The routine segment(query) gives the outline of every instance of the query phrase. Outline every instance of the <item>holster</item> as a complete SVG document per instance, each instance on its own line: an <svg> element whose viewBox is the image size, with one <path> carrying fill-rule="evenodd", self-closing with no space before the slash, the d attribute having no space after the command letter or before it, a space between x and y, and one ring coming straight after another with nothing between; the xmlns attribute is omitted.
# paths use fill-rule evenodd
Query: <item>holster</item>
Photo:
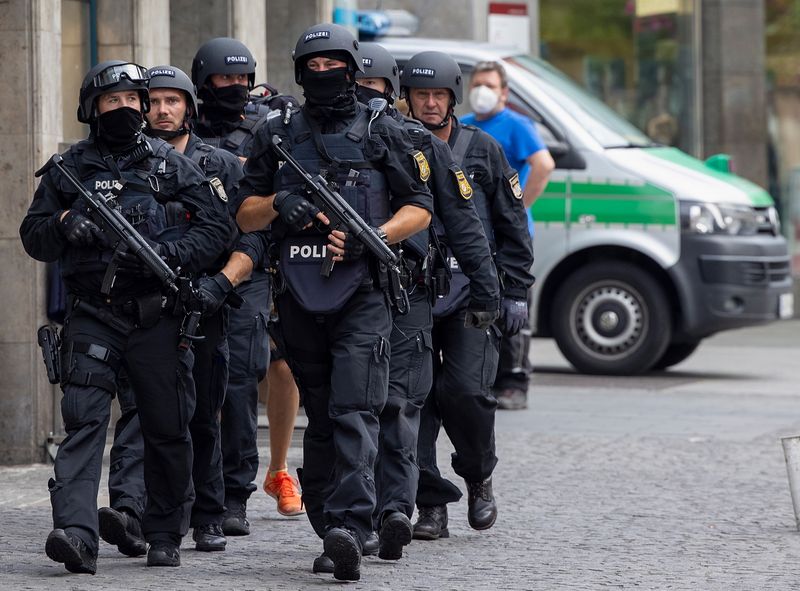
<svg viewBox="0 0 800 591"><path fill-rule="evenodd" d="M56 327L52 325L43 325L38 329L37 336L38 343L42 351L43 359L46 369L48 380L51 384L55 384L60 383L61 377L61 369L60 356L61 340Z"/></svg>

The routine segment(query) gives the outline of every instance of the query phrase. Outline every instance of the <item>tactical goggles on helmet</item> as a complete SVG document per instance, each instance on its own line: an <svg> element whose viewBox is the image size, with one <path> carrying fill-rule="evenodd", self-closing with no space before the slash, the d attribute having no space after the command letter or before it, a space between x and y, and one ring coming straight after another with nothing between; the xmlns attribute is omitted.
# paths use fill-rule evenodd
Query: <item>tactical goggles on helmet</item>
<svg viewBox="0 0 800 591"><path fill-rule="evenodd" d="M146 84L149 79L145 68L133 63L127 63L125 64L111 66L105 69L93 78L93 86L99 89L103 89L117 84L124 78L135 84L137 83Z"/></svg>

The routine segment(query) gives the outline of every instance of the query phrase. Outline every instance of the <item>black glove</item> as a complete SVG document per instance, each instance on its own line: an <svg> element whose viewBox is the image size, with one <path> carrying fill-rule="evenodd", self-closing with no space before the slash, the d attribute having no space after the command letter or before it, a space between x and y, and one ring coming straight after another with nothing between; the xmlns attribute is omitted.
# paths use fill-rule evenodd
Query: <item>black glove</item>
<svg viewBox="0 0 800 591"><path fill-rule="evenodd" d="M501 301L500 320L501 318L504 336L511 336L519 332L528 318L528 307L526 301L503 297Z"/></svg>
<svg viewBox="0 0 800 591"><path fill-rule="evenodd" d="M201 278L198 283L198 291L203 307L203 313L208 315L213 314L222 307L229 293L233 291L233 286L228 278L222 272L210 277L206 276Z"/></svg>
<svg viewBox="0 0 800 591"><path fill-rule="evenodd" d="M116 251L114 255L114 261L117 263L119 271L126 274L143 278L148 278L154 275L153 271L136 255L128 250L120 252ZM147 240L148 243L158 256L166 261L163 245Z"/></svg>
<svg viewBox="0 0 800 591"><path fill-rule="evenodd" d="M485 330L499 317L499 310L486 310L473 308L469 305L466 310L464 325L469 328L476 328L481 330Z"/></svg>
<svg viewBox="0 0 800 591"><path fill-rule="evenodd" d="M81 213L74 209L70 209L58 223L59 228L68 242L74 245L88 247L104 241L101 229L93 222Z"/></svg>
<svg viewBox="0 0 800 591"><path fill-rule="evenodd" d="M315 216L320 210L310 202L300 195L286 191L281 191L276 194L273 203L273 207L278 213L282 220L289 226L292 231L297 232L301 230L307 225L315 220Z"/></svg>
<svg viewBox="0 0 800 591"><path fill-rule="evenodd" d="M367 249L365 244L360 240L356 238L351 232L345 232L345 236L343 261L352 261L361 258L365 253ZM382 228L371 226L371 228L383 241L388 247L388 242L385 231Z"/></svg>

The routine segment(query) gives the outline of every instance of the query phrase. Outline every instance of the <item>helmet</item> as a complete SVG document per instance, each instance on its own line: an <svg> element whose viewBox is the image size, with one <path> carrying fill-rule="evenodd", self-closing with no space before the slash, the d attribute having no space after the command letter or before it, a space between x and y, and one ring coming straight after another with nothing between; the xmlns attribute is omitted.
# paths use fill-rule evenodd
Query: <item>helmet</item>
<svg viewBox="0 0 800 591"><path fill-rule="evenodd" d="M181 70L171 65L161 65L150 68L147 72L150 78L149 89L164 88L170 88L180 90L186 93L187 97L187 102L192 110L192 116L197 116L198 112L197 100L194 85L187 75Z"/></svg>
<svg viewBox="0 0 800 591"><path fill-rule="evenodd" d="M95 107L95 101L98 96L110 92L120 90L137 90L140 96L143 114L148 112L150 107L148 89L149 80L145 69L137 64L120 60L108 60L100 63L91 68L84 78L80 88L77 118L82 123L90 123L96 118Z"/></svg>
<svg viewBox="0 0 800 591"><path fill-rule="evenodd" d="M401 96L407 96L407 88L446 88L452 91L456 103L462 103L462 74L458 63L450 56L442 52L426 51L414 55L404 66L400 78Z"/></svg>
<svg viewBox="0 0 800 591"><path fill-rule="evenodd" d="M302 84L302 71L308 59L320 55L326 55L340 53L347 59L349 68L354 72L359 71L363 72L362 58L359 49L359 43L348 29L340 25L328 23L321 23L313 26L305 30L298 39L293 55L295 70L295 79L298 84Z"/></svg>
<svg viewBox="0 0 800 591"><path fill-rule="evenodd" d="M376 43L363 43L360 47L364 73L356 73L356 78L385 78L391 87L389 94L399 94L400 87L399 78L399 69L395 60L391 54L383 47Z"/></svg>
<svg viewBox="0 0 800 591"><path fill-rule="evenodd" d="M220 37L209 40L198 49L192 62L191 75L192 81L198 89L204 86L208 78L214 74L248 74L249 88L254 87L256 62L248 48L241 42L235 39L227 37Z"/></svg>

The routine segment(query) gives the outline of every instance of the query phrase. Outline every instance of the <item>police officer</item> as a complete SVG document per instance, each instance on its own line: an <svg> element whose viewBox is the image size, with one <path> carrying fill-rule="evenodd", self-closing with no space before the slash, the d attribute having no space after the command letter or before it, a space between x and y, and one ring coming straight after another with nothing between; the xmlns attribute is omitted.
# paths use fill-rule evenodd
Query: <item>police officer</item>
<svg viewBox="0 0 800 591"><path fill-rule="evenodd" d="M418 521L414 524L414 538L433 539L448 535L446 504L462 497L459 488L440 475L436 461L436 440L442 424L455 448L452 463L455 472L465 479L468 492L468 521L474 529L487 529L494 524L497 512L491 484L491 475L496 463L494 433L495 400L490 391L497 367L500 331L495 324L485 331L476 331L465 327L467 281L458 265L451 262L453 273L449 295L437 302L434 308L434 387L423 408L419 438L418 456L420 476L416 502L419 509ZM518 332L527 316L526 291L533 281L530 271L533 259L532 244L527 231L518 178L496 141L476 128L461 125L453 113L455 105L462 101L462 81L460 68L453 58L440 52L423 52L412 57L405 65L400 82L402 95L407 98L411 115L439 138L448 142L456 161L470 178L458 177L461 184L471 184L473 201L493 251L502 288L500 325L505 335Z"/></svg>
<svg viewBox="0 0 800 591"><path fill-rule="evenodd" d="M202 323L204 339L196 344L194 371L197 404L190 426L194 456L193 476L196 498L192 508L191 524L197 551L225 550L226 541L220 527L224 510L224 491L219 429L219 414L224 399L228 373L227 310L216 303L226 301L234 286L247 277L267 246L263 236L246 235L241 237L234 251L222 257L201 281L201 285L214 293L214 302L207 310ZM167 141L178 151L192 159L227 199L229 210L234 217L242 169L239 159L228 152L207 145L191 131L191 120L197 109L194 86L186 74L174 66L164 65L148 69L151 108L147 115L147 134ZM140 505L137 493L144 495L143 484L138 477L136 466L141 466L140 438L135 406L124 408L116 429L109 478L110 507L99 509L100 534L103 539L118 546L122 553L135 555L144 546L128 528L130 507Z"/></svg>
<svg viewBox="0 0 800 591"><path fill-rule="evenodd" d="M230 310L228 343L230 351L229 379L221 419L222 452L226 510L222 525L224 533L231 536L248 535L250 531L246 513L247 500L257 487L254 482L258 469L257 427L258 413L258 383L265 378L269 361L269 344L267 328L269 317L270 281L267 272L267 258L265 254L256 263L249 279L238 286L237 292L245 301L239 310ZM256 62L247 47L236 39L222 37L209 40L198 49L192 62L191 77L197 88L199 107L194 132L207 143L232 153L244 162L252 151L254 134L266 121L271 109L266 105L256 105L250 102L249 91L254 86Z"/></svg>
<svg viewBox="0 0 800 591"><path fill-rule="evenodd" d="M387 399L391 314L386 291L386 272L359 240L339 230L327 230L328 218L311 203L298 178L271 148L273 135L282 138L282 144L311 174L322 173L387 244L395 244L428 226L431 214L431 196L412 164L413 147L405 131L392 118L368 111L355 100L355 73L363 68L358 43L347 29L333 24L318 24L306 30L298 40L294 53L296 81L303 87L306 100L300 112L270 120L257 135L253 154L246 164L242 192L246 197L236 218L243 230L254 230L274 221L273 234L280 251L280 272L286 287L275 295L289 362L300 386L309 423L304 438L303 498L310 520L334 566L334 577L341 580L359 580L362 545L372 528L375 495L373 470L378 446L378 415ZM328 279L319 273L327 248L333 253L334 268Z"/></svg>
<svg viewBox="0 0 800 591"><path fill-rule="evenodd" d="M409 298L411 305L408 315L395 315L393 320L388 401L380 415L380 440L376 470L376 488L378 492L376 526L380 532L379 558L398 559L402 556L402 546L411 541L412 529L410 518L413 513L419 475L416 460L420 412L432 384L432 298L437 296L431 290L443 290L444 286L438 285L433 268L439 260L435 246L443 243L449 246L470 282L470 297L466 312L466 323L483 331L498 317L499 287L492 255L480 220L473 204L470 185L460 182L464 174L453 159L449 146L426 130L418 121L405 117L391 106L387 112L406 128L416 149L415 162L420 151L431 166L423 175L434 196L434 220L431 227L437 234L432 244L427 231L420 232L404 242L403 250L408 262L410 279ZM365 73L357 73L359 101L366 104L373 98L383 98L391 104L400 87L397 63L387 50L375 43L363 43L361 49Z"/></svg>
<svg viewBox="0 0 800 591"><path fill-rule="evenodd" d="M63 393L62 414L67 435L57 454L50 489L55 529L47 536L46 554L72 572L95 573L98 542L98 522L96 502L111 401L117 389L117 374L124 365L136 399L144 440L144 479L148 493L141 526L149 546L147 566L179 566L179 545L188 528L193 492L191 477L192 452L188 424L194 410L193 354L180 337L184 318L181 307L134 255L112 252L108 246L110 240L92 220L83 200L56 168L48 165L38 171L43 177L19 231L28 254L41 261L60 261L68 295L68 310L63 333L61 379ZM120 210L170 267L195 276L211 265L227 247L233 231L222 199L213 191L199 169L164 141L145 138L141 133L149 103L146 70L135 64L115 60L99 64L90 70L81 85L78 120L91 125L89 138L74 145L63 155L65 165L91 191L112 189ZM118 267L112 281L103 281L109 268Z"/></svg>

